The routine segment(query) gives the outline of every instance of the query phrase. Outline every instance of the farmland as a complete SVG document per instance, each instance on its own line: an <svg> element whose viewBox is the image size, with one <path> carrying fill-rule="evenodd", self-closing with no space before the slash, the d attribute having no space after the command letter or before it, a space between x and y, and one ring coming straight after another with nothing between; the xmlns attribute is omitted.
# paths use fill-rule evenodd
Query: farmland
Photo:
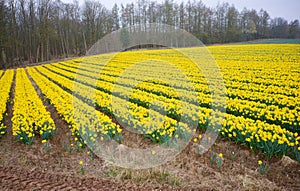
<svg viewBox="0 0 300 191"><path fill-rule="evenodd" d="M199 48L154 50L143 50L92 56L54 63L22 68L0 71L1 96L0 105L0 144L3 157L0 164L7 164L4 160L9 160L17 166L22 166L20 161L12 160L13 155L18 155L16 149L30 149L29 153L36 153L40 158L26 162L32 165L32 161L46 160L39 165L44 167L54 165L50 157L61 158L61 151L69 166L78 166L79 158L85 158L85 163L90 164L95 160L103 166L103 162L93 154L93 149L88 147L88 142L115 140L120 144L144 147L169 143L181 139L189 142L188 146L178 155L185 159L186 171L193 165L193 171L186 174L190 177L198 173L197 168L204 168L211 173L227 174L229 179L234 177L234 170L243 171L237 173L257 181L263 176L262 182L257 185L264 185L266 189L284 188L286 181L292 181L290 189L300 186L299 177L283 179L280 175L286 173L292 176L299 171L300 155L300 45L282 44L256 45L240 45L212 46L208 48L222 74L223 79L213 77L214 73L207 64L204 71L200 72L190 60L182 55L179 51L197 52ZM220 135L212 148L204 155L197 154L197 147L201 142L206 129L214 129ZM279 177L271 177L267 172L265 176L258 174L261 164L257 164L257 160L263 160L264 165L270 166L270 172L277 173ZM138 173L109 166L110 172L131 174L127 181L131 182ZM178 164L179 156L175 159L164 166L164 170L169 170L172 163L180 173L182 171ZM183 73L194 88L192 93L187 81L183 81L178 75L174 75L178 69ZM212 153L224 153L218 155L217 159L222 161L221 166L216 167L212 163ZM276 168L286 156L292 160L285 169ZM168 184L180 186L180 178L187 178L178 176L172 180L167 180ZM215 99L213 92L218 92L222 82L227 89ZM231 183L230 187L243 189L243 183ZM86 176L91 176L92 167L86 165ZM237 150L244 152L235 159ZM212 76L210 81L206 80L206 74ZM151 156L160 154L149 151ZM139 133L134 135L128 128ZM140 64L132 69L136 62ZM198 182L191 177L191 182ZM161 189L166 185L160 183ZM125 74L127 68L132 68ZM276 181L282 178L276 186ZM203 166L210 166L208 170ZM195 125L192 128L189 122ZM109 175L115 178L118 175Z"/></svg>

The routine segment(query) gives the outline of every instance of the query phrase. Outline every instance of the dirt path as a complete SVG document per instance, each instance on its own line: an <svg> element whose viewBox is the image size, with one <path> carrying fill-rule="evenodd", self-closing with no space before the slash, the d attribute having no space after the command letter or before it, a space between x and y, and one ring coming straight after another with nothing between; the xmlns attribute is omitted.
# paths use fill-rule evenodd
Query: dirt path
<svg viewBox="0 0 300 191"><path fill-rule="evenodd" d="M11 167L0 167L0 189L3 190L119 190L138 189L142 191L143 187L138 185L129 185L119 184L110 180L108 180L97 178L85 178L63 175L48 173L42 173L38 171L17 168Z"/></svg>
<svg viewBox="0 0 300 191"><path fill-rule="evenodd" d="M257 170L257 161L260 157L244 148L238 147L234 144L220 140L212 150L216 153L224 153L224 163L219 171L211 162L211 153L209 152L200 156L194 153L193 143L189 146L179 155L173 160L164 165L155 168L144 170L137 170L125 169L109 165L99 158L93 158L86 154L87 150L77 151L73 149L71 153L69 147L65 148L62 144L63 136L52 141L50 153L46 152L39 140L35 140L32 146L24 145L15 141L11 136L5 136L0 142L0 190L169 190L173 189L178 190L284 190L296 190L300 188L300 165L288 158L279 159L268 161L271 170L265 175L260 175ZM80 171L81 166L77 163L82 160L84 163L85 172L83 176ZM233 151L239 152L235 159L230 159L230 153ZM65 139L70 138L65 133Z"/></svg>

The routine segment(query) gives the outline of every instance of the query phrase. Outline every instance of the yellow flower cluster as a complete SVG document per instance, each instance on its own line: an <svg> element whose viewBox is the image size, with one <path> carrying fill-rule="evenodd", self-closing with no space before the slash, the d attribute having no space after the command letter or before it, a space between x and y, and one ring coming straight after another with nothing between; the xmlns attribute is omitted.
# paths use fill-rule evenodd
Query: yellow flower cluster
<svg viewBox="0 0 300 191"><path fill-rule="evenodd" d="M1 78L0 81L0 137L2 137L6 132L6 127L4 123L4 117L6 109L7 103L9 100L9 95L11 90L12 80L13 82L14 71L12 70L7 70ZM2 72L4 71L0 70L0 76L4 73Z"/></svg>
<svg viewBox="0 0 300 191"><path fill-rule="evenodd" d="M258 85L254 82L245 83L245 80L240 80L241 82L230 81L229 77L227 85L227 94L229 98L225 98L228 103L226 107L228 113L240 116L245 116L255 120L267 121L268 123L281 125L283 127L293 131L298 130L300 123L300 118L298 114L300 97L296 97L280 94L278 94L278 83L273 81L274 85L270 88L270 82L264 84L262 83ZM114 87L121 85L123 90L127 90L123 87L132 87L136 81L143 81L150 71L146 68L152 68L151 71L155 66L151 62L143 67L138 67L137 71L128 74L125 79L116 81L117 78L123 78L120 74L120 68L126 68L131 64L119 63L118 61L118 66L110 64L104 68L100 63L100 66L88 64L79 70L79 64L69 62L57 64L54 70L60 72L63 70L68 71L67 75L75 75L73 73L90 77L97 78L97 75L106 88L106 91L111 92ZM170 87L161 85L156 82L148 83L140 83L134 94L131 94L130 100L136 100L137 103L147 107L151 104L153 100L158 100L168 104L163 106L159 104L160 110L165 109L169 114L174 116L178 119L183 112L179 109L180 101L176 92ZM181 87L180 92L187 96L180 97L181 101L198 104L199 99L199 105L210 108L211 98L210 91L203 77L195 73L195 75L191 76L191 81L198 82L194 84L197 92L197 97L189 95L189 90L185 90L183 87L187 86L184 82L176 81L176 79L168 80L173 78L166 77L168 84L172 84L172 87ZM165 101L169 98L174 98L171 103L177 107L175 110L169 107L170 101ZM299 94L296 88L289 88L290 91L294 92L293 96ZM213 104L216 106L222 106L222 101ZM102 69L100 77L95 71ZM289 85L285 84L279 88L284 88ZM271 92L269 91L275 89L275 91ZM137 76L137 73L142 74Z"/></svg>
<svg viewBox="0 0 300 191"><path fill-rule="evenodd" d="M91 141L95 141L99 136L104 136L112 138L120 138L119 135L121 131L120 127L114 123L112 121L109 117L96 110L92 107L75 97L71 94L67 92L44 76L37 72L35 68L29 68L28 71L30 75L36 83L49 102L54 105L59 115L68 123L73 135L74 136L78 146L83 147L86 142L85 140ZM74 86L71 82L70 86ZM41 67L35 67L40 69Z"/></svg>
<svg viewBox="0 0 300 191"><path fill-rule="evenodd" d="M33 138L37 132L44 139L49 139L53 134L56 129L54 122L51 117L50 113L46 109L27 76L25 70L19 67L16 74L16 84L15 89L13 113L12 122L12 128L13 136L15 136L18 141L29 144L32 144Z"/></svg>
<svg viewBox="0 0 300 191"><path fill-rule="evenodd" d="M156 111L151 110L151 114L146 108L130 102L117 96L113 96L113 103L114 107L111 106L112 95L104 91L105 91L110 91L109 87L113 85L109 83L101 84L99 82L95 88L105 90L103 91L94 90L90 86L96 83L90 78L83 76L78 77L77 79L81 80L81 83L75 82L71 80L64 76L74 79L76 74L59 69L52 66L47 66L45 67L37 67L38 70L49 78L68 90L73 91L74 83L76 87L75 94L77 94L88 103L95 103L101 109L105 111L110 114L112 114L122 121L124 123L143 134L151 139L156 142L164 142L175 134L184 134L184 136L188 136L191 131L185 123L179 123L173 119L163 115ZM120 94L124 93L125 89L119 89ZM48 70L44 68L51 68L51 71ZM60 75L55 74L59 73ZM82 85L87 84L89 85Z"/></svg>

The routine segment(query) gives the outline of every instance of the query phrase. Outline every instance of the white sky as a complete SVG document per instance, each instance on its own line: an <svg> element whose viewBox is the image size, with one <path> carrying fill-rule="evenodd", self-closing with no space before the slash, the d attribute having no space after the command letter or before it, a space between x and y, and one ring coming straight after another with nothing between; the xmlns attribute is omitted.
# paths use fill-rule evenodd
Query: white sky
<svg viewBox="0 0 300 191"><path fill-rule="evenodd" d="M282 17L288 20L289 21L296 19L300 20L300 0L202 0L202 2L206 5L210 7L215 7L218 3L227 2L231 5L232 4L234 4L236 8L240 11L245 7L248 9L255 9L258 11L262 8L268 12L270 14L271 18L278 17ZM137 2L139 0L99 0L105 7L111 9L116 2L119 6L121 3L125 4L133 2ZM188 2L188 0L174 0L174 2L178 2L179 3L183 1L184 2ZM61 0L64 2L73 2L73 0ZM86 0L78 0L81 4ZM162 2L165 0L156 0L156 2ZM151 0L149 1L153 1L155 0Z"/></svg>

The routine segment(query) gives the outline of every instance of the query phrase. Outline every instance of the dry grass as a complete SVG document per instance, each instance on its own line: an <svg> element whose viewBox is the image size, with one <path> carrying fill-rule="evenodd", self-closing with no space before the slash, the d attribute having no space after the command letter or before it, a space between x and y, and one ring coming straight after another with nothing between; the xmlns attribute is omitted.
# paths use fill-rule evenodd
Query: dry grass
<svg viewBox="0 0 300 191"><path fill-rule="evenodd" d="M300 187L300 165L287 157L266 160L262 154L253 152L243 146L237 145L222 138L218 138L217 142L209 151L202 155L198 155L196 151L196 144L192 143L171 161L161 166L149 169L140 170L126 169L119 167L115 167L96 157L92 157L87 154L87 149L79 150L70 146L72 139L68 129L64 125L59 128L56 136L50 141L51 147L49 155L44 149L41 141L37 137L32 146L28 146L17 142L10 136L6 136L0 141L1 165L5 167L10 166L26 169L37 172L71 176L75 179L83 177L88 178L100 178L104 180L109 180L121 185L128 187L142 186L155 189L170 188L180 189L223 190L293 190ZM265 175L259 175L258 169L257 160L262 159L270 165L270 171ZM219 170L216 164L212 164L211 159L211 152L218 153L223 153L223 164ZM77 163L81 160L84 162L83 166L86 174L82 175L80 171L81 166ZM236 156L232 158L232 152L237 152Z"/></svg>

